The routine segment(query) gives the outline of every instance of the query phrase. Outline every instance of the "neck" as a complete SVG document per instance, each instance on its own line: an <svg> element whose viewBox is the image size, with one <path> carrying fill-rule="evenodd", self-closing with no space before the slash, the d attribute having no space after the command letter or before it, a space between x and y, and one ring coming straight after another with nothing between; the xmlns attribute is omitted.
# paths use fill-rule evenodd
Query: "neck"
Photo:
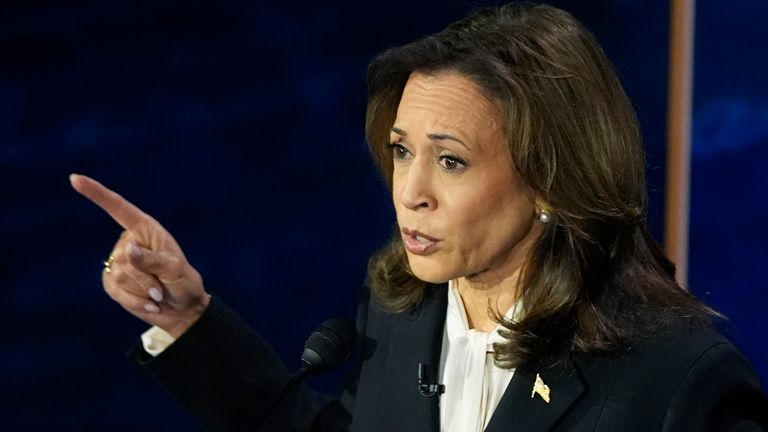
<svg viewBox="0 0 768 432"><path fill-rule="evenodd" d="M457 285L467 316L469 328L485 332L492 332L498 324L488 310L494 311L503 316L514 304L518 298L519 269L508 276L500 278L480 278L469 276L457 279Z"/></svg>

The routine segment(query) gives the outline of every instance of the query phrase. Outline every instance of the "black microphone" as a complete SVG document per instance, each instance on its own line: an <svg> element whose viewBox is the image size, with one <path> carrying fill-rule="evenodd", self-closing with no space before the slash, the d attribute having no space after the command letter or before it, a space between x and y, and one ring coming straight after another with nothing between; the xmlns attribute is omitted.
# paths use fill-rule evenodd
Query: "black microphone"
<svg viewBox="0 0 768 432"><path fill-rule="evenodd" d="M335 368L349 356L354 345L356 334L356 330L350 322L340 319L331 319L324 322L314 330L307 340L301 358L303 364L301 369L312 375Z"/></svg>
<svg viewBox="0 0 768 432"><path fill-rule="evenodd" d="M298 384L308 375L315 375L336 367L349 357L353 347L357 333L354 327L350 322L340 319L331 319L324 322L313 331L305 343L304 350L301 357L302 367L289 381L270 407L251 430L256 431L285 399Z"/></svg>
<svg viewBox="0 0 768 432"><path fill-rule="evenodd" d="M437 383L429 383L429 381L426 370L426 365L423 363L418 363L418 372L417 379L418 389L421 395L425 397L432 397L441 394L445 392L445 385Z"/></svg>

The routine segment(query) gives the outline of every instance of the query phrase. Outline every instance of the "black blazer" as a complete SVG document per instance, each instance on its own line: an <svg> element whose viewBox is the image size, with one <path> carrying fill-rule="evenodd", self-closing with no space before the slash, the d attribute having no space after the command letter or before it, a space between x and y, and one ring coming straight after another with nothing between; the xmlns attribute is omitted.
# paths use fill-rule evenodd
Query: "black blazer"
<svg viewBox="0 0 768 432"><path fill-rule="evenodd" d="M622 356L609 357L569 352L555 367L540 369L518 368L485 431L489 432L516 431L536 432L562 431L768 431L768 401L749 362L729 341L713 329L682 326L664 336L639 344ZM417 389L417 364L426 363L435 377L439 363L447 303L446 284L428 287L422 304L409 313L389 314L368 299L364 299L357 319L360 336L356 370L342 387L340 399L327 398L300 387L274 412L261 430L294 431L439 432L439 398L422 396ZM214 431L249 431L290 377L288 371L267 342L215 297L200 320L157 358L151 358L138 343L129 353L208 429ZM551 389L551 404L531 394L537 372Z"/></svg>

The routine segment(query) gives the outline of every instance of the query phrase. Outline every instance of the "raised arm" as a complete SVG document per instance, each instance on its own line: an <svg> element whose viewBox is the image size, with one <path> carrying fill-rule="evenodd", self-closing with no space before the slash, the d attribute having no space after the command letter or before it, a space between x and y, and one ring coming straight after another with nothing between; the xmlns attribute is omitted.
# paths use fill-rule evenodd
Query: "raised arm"
<svg viewBox="0 0 768 432"><path fill-rule="evenodd" d="M183 333L198 319L209 304L210 296L206 293L201 276L189 263L174 237L153 218L118 194L85 175L71 174L70 181L75 190L99 206L125 230L115 245L108 259L102 276L104 289L110 297L132 314L150 325L156 325L177 338Z"/></svg>

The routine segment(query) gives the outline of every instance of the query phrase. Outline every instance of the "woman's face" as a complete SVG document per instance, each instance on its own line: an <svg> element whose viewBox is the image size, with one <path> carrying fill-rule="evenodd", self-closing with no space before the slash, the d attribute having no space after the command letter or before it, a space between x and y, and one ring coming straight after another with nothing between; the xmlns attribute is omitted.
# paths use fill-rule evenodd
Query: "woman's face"
<svg viewBox="0 0 768 432"><path fill-rule="evenodd" d="M486 98L472 81L456 73L443 73L435 75L413 73L405 86L390 138L394 160L393 197L398 222L410 265L415 276L424 281L438 283L461 277L476 278L481 281L509 277L519 269L531 242L540 231L535 215L534 198L517 173L507 146L498 108Z"/></svg>

